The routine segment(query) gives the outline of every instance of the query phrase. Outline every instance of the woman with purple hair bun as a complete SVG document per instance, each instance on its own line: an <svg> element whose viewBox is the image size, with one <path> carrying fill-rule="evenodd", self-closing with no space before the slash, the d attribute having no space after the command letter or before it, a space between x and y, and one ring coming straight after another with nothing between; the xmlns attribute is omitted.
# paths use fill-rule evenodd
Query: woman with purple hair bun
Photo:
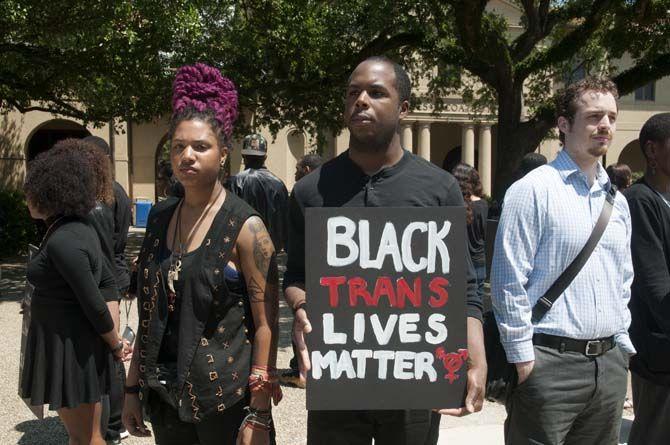
<svg viewBox="0 0 670 445"><path fill-rule="evenodd" d="M218 179L220 170L226 159L238 107L237 92L233 83L213 67L198 63L178 69L173 86L173 111L169 133L171 143L170 158L175 175L186 191L183 198L170 198L156 205L150 213L147 231L138 260L138 294L140 311L138 339L128 375L123 420L130 433L137 436L150 435L144 423L143 408L148 412L157 444L244 444L264 445L275 441L270 406L282 399L275 368L278 333L278 277L275 253L267 229L258 214L240 199L226 191ZM271 255L265 255L269 245Z"/></svg>

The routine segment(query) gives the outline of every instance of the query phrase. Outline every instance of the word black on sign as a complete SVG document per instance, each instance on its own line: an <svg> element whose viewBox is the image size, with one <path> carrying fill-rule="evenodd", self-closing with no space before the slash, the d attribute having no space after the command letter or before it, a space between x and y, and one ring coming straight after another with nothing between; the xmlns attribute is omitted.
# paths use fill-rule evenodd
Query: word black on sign
<svg viewBox="0 0 670 445"><path fill-rule="evenodd" d="M452 408L463 406L467 381L466 288L466 244L465 209L461 207L430 208L306 208L306 289L308 297L308 314L314 330L307 337L312 367L308 376L307 410L412 409Z"/></svg>

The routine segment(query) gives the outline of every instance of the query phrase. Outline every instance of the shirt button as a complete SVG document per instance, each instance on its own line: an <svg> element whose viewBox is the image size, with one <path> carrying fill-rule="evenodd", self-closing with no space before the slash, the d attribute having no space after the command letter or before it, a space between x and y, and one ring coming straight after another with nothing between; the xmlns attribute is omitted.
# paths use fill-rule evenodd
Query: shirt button
<svg viewBox="0 0 670 445"><path fill-rule="evenodd" d="M239 305L240 307L244 305L243 301L241 299L238 303L238 307Z"/></svg>

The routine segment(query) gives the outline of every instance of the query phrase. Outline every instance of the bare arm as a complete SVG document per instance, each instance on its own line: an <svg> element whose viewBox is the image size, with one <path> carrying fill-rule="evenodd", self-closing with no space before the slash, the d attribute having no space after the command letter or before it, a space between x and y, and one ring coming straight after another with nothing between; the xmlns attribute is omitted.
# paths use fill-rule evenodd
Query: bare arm
<svg viewBox="0 0 670 445"><path fill-rule="evenodd" d="M303 283L296 283L285 288L285 297L287 304L294 310L294 318L292 332L293 340L295 344L298 356L298 361L301 375L303 379L306 379L307 372L311 369L311 362L309 356L309 352L306 345L304 335L309 333L313 330L307 316L306 307L306 294Z"/></svg>
<svg viewBox="0 0 670 445"><path fill-rule="evenodd" d="M278 335L278 274L275 250L266 227L260 218L253 217L246 221L238 237L237 246L241 268L246 282L255 329L252 365L275 367L276 362ZM270 405L270 398L268 393L256 391L252 393L250 406L261 409L268 409Z"/></svg>
<svg viewBox="0 0 670 445"><path fill-rule="evenodd" d="M118 333L120 326L120 318L119 305L118 301L108 301L106 303L111 316L114 323L114 331Z"/></svg>

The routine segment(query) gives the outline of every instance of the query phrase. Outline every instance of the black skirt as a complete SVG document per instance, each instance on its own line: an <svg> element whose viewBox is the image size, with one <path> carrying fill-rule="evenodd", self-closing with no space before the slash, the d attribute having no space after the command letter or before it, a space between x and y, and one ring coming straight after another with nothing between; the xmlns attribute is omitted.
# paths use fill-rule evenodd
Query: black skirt
<svg viewBox="0 0 670 445"><path fill-rule="evenodd" d="M53 304L41 304L33 299L31 310L31 322L28 334L21 383L21 397L29 399L32 405L49 404L49 409L74 408L79 405L99 402L102 396L109 393L113 357L110 350L100 335L97 334L79 306L75 305L62 306Z"/></svg>

